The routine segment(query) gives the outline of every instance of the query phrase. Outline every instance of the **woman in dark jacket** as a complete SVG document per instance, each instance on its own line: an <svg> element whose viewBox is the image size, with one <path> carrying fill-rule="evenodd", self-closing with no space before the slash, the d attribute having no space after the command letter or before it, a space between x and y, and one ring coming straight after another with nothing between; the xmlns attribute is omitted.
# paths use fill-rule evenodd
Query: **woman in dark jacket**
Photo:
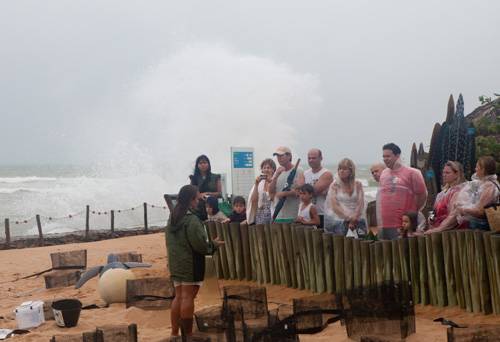
<svg viewBox="0 0 500 342"><path fill-rule="evenodd" d="M220 199L222 191L220 175L211 173L211 166L210 161L206 155L200 155L196 160L193 175L189 176L190 180L190 184L196 186L199 191L199 204L194 212L203 222L208 218L205 205L205 196L214 196Z"/></svg>
<svg viewBox="0 0 500 342"><path fill-rule="evenodd" d="M211 255L224 243L217 238L209 242L203 223L192 211L196 209L199 201L197 187L190 185L185 185L179 191L177 202L170 217L166 230L166 239L168 259L168 265L170 272L170 277L174 282L176 293L171 309L171 336L177 336L179 329L179 318L181 319L184 333L188 336L192 335L194 307L194 299L204 278L205 268L205 255Z"/></svg>

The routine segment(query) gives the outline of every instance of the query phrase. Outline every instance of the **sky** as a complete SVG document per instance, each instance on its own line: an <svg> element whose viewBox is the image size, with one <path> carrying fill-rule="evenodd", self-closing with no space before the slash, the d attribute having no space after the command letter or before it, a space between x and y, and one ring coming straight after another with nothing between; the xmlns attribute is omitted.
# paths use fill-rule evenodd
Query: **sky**
<svg viewBox="0 0 500 342"><path fill-rule="evenodd" d="M500 93L499 1L284 1L108 1L2 0L0 4L0 113L2 120L0 164L98 163L108 159L146 164L155 159L180 161L183 174L191 167L197 155L204 153L227 162L230 146L254 146L257 160L270 156L279 145L290 145L297 156L305 159L309 148L321 148L325 163L334 164L346 156L359 165L380 161L384 143L398 143L407 159L413 142L428 147L434 124L445 120L448 97L463 94L466 115L479 106L478 96Z"/></svg>

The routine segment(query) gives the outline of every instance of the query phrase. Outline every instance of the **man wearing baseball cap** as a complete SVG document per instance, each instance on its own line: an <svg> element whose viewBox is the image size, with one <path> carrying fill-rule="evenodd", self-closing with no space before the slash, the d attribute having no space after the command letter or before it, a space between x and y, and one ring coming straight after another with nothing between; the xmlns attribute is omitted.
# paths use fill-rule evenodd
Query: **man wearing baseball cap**
<svg viewBox="0 0 500 342"><path fill-rule="evenodd" d="M281 146L272 154L277 157L277 160L280 166L276 171L269 187L270 196L274 196L274 204L275 206L282 197L288 197L285 202L276 219L276 222L293 222L297 217L298 208L300 203L300 200L294 186L299 177L304 170L299 166L295 175L290 191L282 191L282 190L287 182L288 176L295 166L292 162L292 153L290 148L286 146Z"/></svg>

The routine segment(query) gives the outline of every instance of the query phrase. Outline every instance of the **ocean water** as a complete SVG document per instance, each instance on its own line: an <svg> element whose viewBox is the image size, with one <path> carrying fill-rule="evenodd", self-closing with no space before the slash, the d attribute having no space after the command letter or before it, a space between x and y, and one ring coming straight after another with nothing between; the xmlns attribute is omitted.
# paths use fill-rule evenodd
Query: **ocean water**
<svg viewBox="0 0 500 342"><path fill-rule="evenodd" d="M143 223L143 204L147 203L149 225L164 225L170 212L165 207L163 196L171 188L179 189L184 183L168 184L168 175L137 174L131 176L118 175L114 177L100 175L94 167L69 165L37 166L22 165L24 166L0 166L0 237L5 237L4 219L8 217L10 224L11 236L33 235L38 234L36 215L41 215L43 233L55 233L68 232L85 229L86 206L89 205L91 216L91 229L106 229L110 227L110 211L115 210L115 227L140 227ZM373 180L368 165L359 165L356 169L357 179L362 180L366 202L375 199L378 184ZM230 164L227 167L213 171L229 173ZM336 165L326 165L332 172L336 172Z"/></svg>

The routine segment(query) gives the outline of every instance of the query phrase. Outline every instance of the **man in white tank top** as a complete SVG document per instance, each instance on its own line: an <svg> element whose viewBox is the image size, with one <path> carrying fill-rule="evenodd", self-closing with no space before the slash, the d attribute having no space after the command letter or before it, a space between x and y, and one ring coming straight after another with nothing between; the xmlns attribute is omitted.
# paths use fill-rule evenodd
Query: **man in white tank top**
<svg viewBox="0 0 500 342"><path fill-rule="evenodd" d="M318 149L311 149L308 153L308 163L311 169L302 173L299 178L297 188L304 184L309 184L313 186L314 190L314 196L311 201L315 205L320 217L321 223L317 228L323 228L324 218L324 205L329 187L333 181L333 174L328 170L322 167L321 163L323 159L321 151Z"/></svg>

